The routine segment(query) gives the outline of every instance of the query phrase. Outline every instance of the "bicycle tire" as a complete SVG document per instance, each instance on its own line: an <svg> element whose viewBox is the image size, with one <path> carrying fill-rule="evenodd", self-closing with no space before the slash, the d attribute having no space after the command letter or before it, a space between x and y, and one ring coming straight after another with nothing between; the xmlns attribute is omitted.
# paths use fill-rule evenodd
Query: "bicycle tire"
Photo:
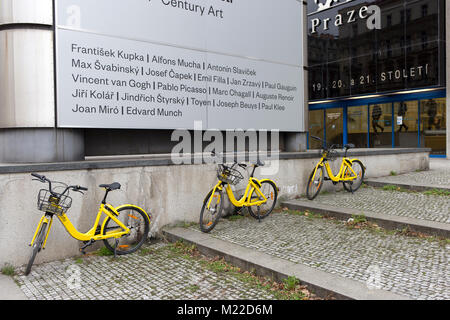
<svg viewBox="0 0 450 320"><path fill-rule="evenodd" d="M314 169L311 173L307 182L306 191L306 195L309 200L312 200L317 197L323 185L324 179L324 169L325 168L321 167L317 169L317 171ZM315 171L315 173L320 172L320 177L316 184L314 175ZM318 185L318 187L316 187L312 190L309 189L313 186L313 183Z"/></svg>
<svg viewBox="0 0 450 320"><path fill-rule="evenodd" d="M269 208L267 212L266 212L262 215L254 211L255 208L257 212L258 206L250 206L249 205L248 210L251 216L256 219L263 219L267 217L272 212L275 207L277 200L278 195L278 191L276 185L271 181L262 181L260 190L262 191L266 197L266 198L270 198L273 202L271 206ZM270 185L269 190L270 193L266 194L263 191L264 187L264 184L268 184ZM250 196L253 202L253 194L254 190ZM260 205L259 208L261 207ZM254 209L252 208L255 207Z"/></svg>
<svg viewBox="0 0 450 320"><path fill-rule="evenodd" d="M112 252L116 251L117 255L122 255L134 253L136 251L144 244L147 239L150 229L150 224L149 217L139 208L132 206L125 206L117 210L119 214L118 219L131 230L129 234L119 238L118 246L117 250L115 250L116 245L115 238L102 239L106 248ZM105 226L103 232L104 236L108 230L120 228L118 225L109 227L109 223L114 222L109 216L105 222ZM143 232L139 233L142 225L135 226L131 225L133 223L143 223ZM130 241L131 237L136 238L136 242ZM126 211L132 212L125 215ZM112 244L108 241L114 242ZM137 231L133 230L137 229Z"/></svg>
<svg viewBox="0 0 450 320"><path fill-rule="evenodd" d="M355 185L354 183L344 182L343 181L343 186L346 191L350 192L354 192L358 190L361 186L365 175L365 171L364 166L361 161L357 160L354 160L352 163L352 169L356 172L354 168L353 169L353 164L356 163L360 166L361 170L359 174L357 173L360 178L359 183Z"/></svg>
<svg viewBox="0 0 450 320"><path fill-rule="evenodd" d="M37 254L41 250L46 232L47 224L45 221L41 226L39 232L36 237L32 247L32 251L26 268L24 273L27 277L31 271L31 269Z"/></svg>
<svg viewBox="0 0 450 320"><path fill-rule="evenodd" d="M218 195L219 202L215 203L211 202L211 207L215 207L212 211L211 218L206 220L207 222L205 226L204 222L205 214L207 210L206 209L208 203L211 197L215 196L212 194L213 190L211 190L205 198L202 207L199 220L200 230L205 233L208 233L212 231L220 219L223 209L223 195L222 191L216 190L214 193Z"/></svg>

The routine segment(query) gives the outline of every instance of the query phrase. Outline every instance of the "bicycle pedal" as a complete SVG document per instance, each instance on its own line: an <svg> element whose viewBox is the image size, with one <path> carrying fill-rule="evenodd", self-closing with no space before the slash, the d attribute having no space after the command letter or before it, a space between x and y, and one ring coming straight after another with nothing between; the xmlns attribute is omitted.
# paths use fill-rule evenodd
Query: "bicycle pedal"
<svg viewBox="0 0 450 320"><path fill-rule="evenodd" d="M90 240L87 242L82 242L85 244L79 249L80 253L81 251L84 256L86 253L84 249L85 249L90 246L95 242L94 240Z"/></svg>

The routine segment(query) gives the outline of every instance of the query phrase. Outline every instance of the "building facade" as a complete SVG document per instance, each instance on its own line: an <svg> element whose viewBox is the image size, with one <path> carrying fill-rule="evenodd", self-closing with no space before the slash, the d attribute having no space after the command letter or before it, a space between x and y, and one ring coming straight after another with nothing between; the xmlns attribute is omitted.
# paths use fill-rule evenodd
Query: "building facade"
<svg viewBox="0 0 450 320"><path fill-rule="evenodd" d="M308 56L309 134L324 138L331 143L339 144L352 143L361 148L431 147L431 156L444 157L448 154L448 126L449 116L447 110L446 83L446 2L442 0L418 0L414 1L394 0L346 0L320 1L308 1ZM320 148L320 142L309 139L309 148Z"/></svg>

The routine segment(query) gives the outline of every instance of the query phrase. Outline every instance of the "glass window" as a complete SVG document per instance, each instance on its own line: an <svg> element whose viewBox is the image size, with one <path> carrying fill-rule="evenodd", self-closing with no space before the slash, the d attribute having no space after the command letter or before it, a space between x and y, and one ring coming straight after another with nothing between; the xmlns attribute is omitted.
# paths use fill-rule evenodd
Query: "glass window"
<svg viewBox="0 0 450 320"><path fill-rule="evenodd" d="M342 145L343 141L343 108L333 108L331 109L326 109L326 141L331 144L335 144Z"/></svg>
<svg viewBox="0 0 450 320"><path fill-rule="evenodd" d="M421 136L420 136L421 146L433 149L432 150L431 154L438 155L445 155L446 151L446 98L440 98L438 99L429 99L420 101Z"/></svg>
<svg viewBox="0 0 450 320"><path fill-rule="evenodd" d="M311 92L314 85L316 94L309 96L311 100L352 96L373 93L380 93L406 89L434 86L445 86L445 0L421 0L409 1L405 0L387 1L371 0L331 1L308 1L308 50L309 66L321 65L328 78L318 84L323 91L317 94L317 80L314 75L315 69L309 69L309 84ZM333 81L340 81L346 86L337 90L333 86ZM370 20L379 21L381 29L371 28ZM380 9L373 17L368 7L373 5ZM330 8L325 8L330 3Z"/></svg>
<svg viewBox="0 0 450 320"><path fill-rule="evenodd" d="M318 137L322 139L324 138L324 110L313 110L309 111L309 133L310 135ZM309 148L312 149L319 149L323 146L321 144L318 140L311 138L309 138Z"/></svg>
<svg viewBox="0 0 450 320"><path fill-rule="evenodd" d="M394 147L418 147L418 101L408 101L406 102L398 102L394 103L394 125L395 129L394 140Z"/></svg>
<svg viewBox="0 0 450 320"><path fill-rule="evenodd" d="M366 105L363 106L348 107L347 114L348 141L348 143L352 143L358 148L367 148L367 144L368 124L367 122L368 118L367 111L368 113L368 106Z"/></svg>
<svg viewBox="0 0 450 320"><path fill-rule="evenodd" d="M382 104L370 105L370 148L392 148L392 104L390 103L388 104Z"/></svg>

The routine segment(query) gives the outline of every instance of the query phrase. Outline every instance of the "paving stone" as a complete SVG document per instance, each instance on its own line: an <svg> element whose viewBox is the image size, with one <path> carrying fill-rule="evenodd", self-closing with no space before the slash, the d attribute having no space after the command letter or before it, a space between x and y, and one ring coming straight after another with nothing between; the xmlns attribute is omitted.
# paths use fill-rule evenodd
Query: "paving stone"
<svg viewBox="0 0 450 320"><path fill-rule="evenodd" d="M377 179L378 180L395 183L406 184L412 183L417 184L435 185L437 187L441 186L446 187L450 186L450 168L441 168L438 170L434 170L415 172L408 173L394 176L390 176L384 177Z"/></svg>
<svg viewBox="0 0 450 320"><path fill-rule="evenodd" d="M264 290L254 288L250 285L224 273L217 274L204 268L199 262L178 257L170 254L169 250L163 250L168 245L161 243L157 243L148 247L154 249L162 249L148 255L141 255L137 253L120 257L114 260L110 257L89 256L84 258L82 263L78 263L73 259L52 262L34 266L29 276L16 275L15 280L28 298L32 300L51 300L60 299L83 300L103 300L142 299L146 300L161 299L173 300L178 299L228 299L243 300L274 299L272 295Z"/></svg>
<svg viewBox="0 0 450 320"><path fill-rule="evenodd" d="M297 263L368 284L373 283L381 289L416 299L450 299L450 279L449 260L450 246L442 243L398 235L382 234L368 230L350 229L343 222L314 218L282 213L274 213L260 223L251 218L240 219L236 221L222 219L211 233L211 236ZM190 229L199 230L194 226Z"/></svg>
<svg viewBox="0 0 450 320"><path fill-rule="evenodd" d="M428 195L417 192L407 192L384 190L378 188L366 187L360 189L353 194L348 192L343 191L330 193L320 194L313 200L313 202L334 207L350 208L360 210L362 215L366 211L388 214L398 216L402 216L445 223L450 223L450 196L440 195Z"/></svg>

